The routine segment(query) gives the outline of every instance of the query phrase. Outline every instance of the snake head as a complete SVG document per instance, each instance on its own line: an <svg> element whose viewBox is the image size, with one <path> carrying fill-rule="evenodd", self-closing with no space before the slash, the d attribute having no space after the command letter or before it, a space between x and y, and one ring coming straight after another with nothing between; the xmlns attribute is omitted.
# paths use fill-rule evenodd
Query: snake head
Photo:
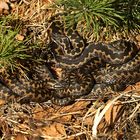
<svg viewBox="0 0 140 140"><path fill-rule="evenodd" d="M53 80L48 81L47 83L47 87L51 89L57 89L55 90L59 89L63 89L69 87L69 84L67 82L56 80L53 79Z"/></svg>
<svg viewBox="0 0 140 140"><path fill-rule="evenodd" d="M68 37L62 34L52 33L51 37L52 41L53 41L58 45L62 47L62 49L64 49L66 45L67 47L70 46L70 41Z"/></svg>
<svg viewBox="0 0 140 140"><path fill-rule="evenodd" d="M110 77L107 75L105 75L104 78L104 82L102 83L106 83L108 85L112 85L116 83L116 79L112 77Z"/></svg>

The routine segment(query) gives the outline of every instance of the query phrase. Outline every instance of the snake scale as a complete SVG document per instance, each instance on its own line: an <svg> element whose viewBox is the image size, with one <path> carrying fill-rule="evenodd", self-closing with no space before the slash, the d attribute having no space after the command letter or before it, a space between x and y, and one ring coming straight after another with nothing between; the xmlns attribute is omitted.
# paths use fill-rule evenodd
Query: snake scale
<svg viewBox="0 0 140 140"><path fill-rule="evenodd" d="M31 101L42 102L50 100L55 104L60 105L66 105L71 103L75 101L75 99L85 96L94 91L94 94L101 94L97 92L101 89L103 84L106 88L110 86L112 90L119 91L123 90L130 84L140 81L140 52L135 43L131 41L123 40L117 40L107 44L101 43L95 43L91 42L89 43L81 37L75 27L71 28L66 28L61 20L62 14L58 14L52 17L48 22L50 25L48 32L51 41L49 45L50 49L53 59L50 60L45 56L47 62L44 66L44 63L39 65L39 67L35 65L32 71L34 71L34 74L28 78L23 77L19 70L16 75L12 75L8 72L0 71L0 81L1 79L0 88L0 97L6 100L12 100L17 99L22 102L27 102ZM57 77L52 71L50 64L51 60L54 64L55 62L55 67L59 67L63 69L61 77Z"/></svg>

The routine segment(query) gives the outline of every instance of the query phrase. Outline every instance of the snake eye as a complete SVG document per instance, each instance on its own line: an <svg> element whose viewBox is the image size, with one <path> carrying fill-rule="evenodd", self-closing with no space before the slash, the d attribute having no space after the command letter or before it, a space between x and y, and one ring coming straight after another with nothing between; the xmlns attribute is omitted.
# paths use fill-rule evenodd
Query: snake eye
<svg viewBox="0 0 140 140"><path fill-rule="evenodd" d="M109 84L115 84L115 81L117 80L113 79L106 79L106 83Z"/></svg>
<svg viewBox="0 0 140 140"><path fill-rule="evenodd" d="M65 82L58 82L60 83L56 83L54 86L55 89L61 89L62 88L63 89L68 87L68 84Z"/></svg>

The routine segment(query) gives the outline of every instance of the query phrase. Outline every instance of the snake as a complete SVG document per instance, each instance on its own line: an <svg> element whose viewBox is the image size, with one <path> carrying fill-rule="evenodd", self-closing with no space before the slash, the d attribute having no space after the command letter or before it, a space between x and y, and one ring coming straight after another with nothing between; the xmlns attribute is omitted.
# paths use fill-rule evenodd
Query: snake
<svg viewBox="0 0 140 140"><path fill-rule="evenodd" d="M112 90L119 91L123 90L128 84L132 84L140 80L140 52L135 43L131 41L127 40L117 40L107 44L98 42L98 43L91 42L89 43L81 37L75 27L69 28L65 27L62 21L56 18L63 16L59 15L52 17L48 23L50 23L49 34L51 42L50 41L49 47L51 47L51 53L55 59L47 62L51 64L51 61L55 63L55 67L56 66L62 67L63 71L62 77L58 78L54 74L50 69L48 64L45 66L43 62L37 69L36 65L32 70L34 74L28 79L24 78L19 70L16 74L11 75L10 72L0 71L0 90L0 97L4 98L7 100L12 100L16 98L23 102L27 102L31 101L42 102L49 100L53 103L57 105L67 105L73 102L77 99L83 96L87 96L90 92L94 91L94 94L101 94L98 92L102 89L102 85L106 87L111 87ZM101 86L97 86L99 83Z"/></svg>
<svg viewBox="0 0 140 140"><path fill-rule="evenodd" d="M56 104L61 105L65 105L69 104L79 98L84 96L90 94L90 92L94 92L93 95L97 95L100 96L106 91L108 91L108 87L109 88L114 91L123 91L127 86L135 83L139 81L140 81L140 58L139 60L136 58L139 58L138 55L132 60L131 60L126 64L123 65L127 66L129 67L120 66L120 69L122 70L118 70L118 67L115 67L113 71L111 66L111 69L106 69L104 68L103 70L99 71L101 73L96 73L96 76L94 72L94 74L86 73L86 70L82 67L83 72L82 70L81 72L81 68L75 70L75 69L68 73L68 71L66 74L68 78L63 78L63 80L56 84L54 88L58 89L56 95L59 100L57 100L57 103L53 102ZM135 67L130 67L133 66Z"/></svg>
<svg viewBox="0 0 140 140"><path fill-rule="evenodd" d="M18 73L16 70L16 74L10 72L6 70L1 70L0 73L0 82L1 80L0 87L0 98L6 100L7 102L16 100L17 102L24 103L28 103L32 101L35 102L44 102L50 100L51 100L52 103L59 105L64 105L68 104L72 101L75 99L75 97L73 97L73 100L72 99L72 97L70 96L65 99L61 99L58 97L57 96L52 87L53 84L57 82L55 82L54 74L53 76L51 72L46 65L43 65L43 64L36 67L35 66L35 71L39 73L40 74L36 74L35 77L32 78L35 80L30 79L26 79L23 75L23 74L19 69ZM40 78L44 80L39 80ZM85 78L88 79L88 77ZM87 80L86 81L87 83Z"/></svg>
<svg viewBox="0 0 140 140"><path fill-rule="evenodd" d="M129 40L122 40L124 39L117 40L107 44L101 42L95 43L96 42L91 42L87 43L79 34L76 30L75 28L77 28L75 26L70 28L65 27L65 24L60 21L64 19L60 18L64 16L63 15L58 13L50 19L50 24L49 33L48 33L50 37L53 42L51 45L52 51L54 54L55 59L59 66L70 69L77 68L85 64L93 58L98 57L96 58L100 58L103 60L107 63L114 65L120 65L125 63L132 59L138 52L139 50L135 43ZM54 45L55 42L56 45Z"/></svg>
<svg viewBox="0 0 140 140"><path fill-rule="evenodd" d="M70 73L66 73L67 77L69 77L69 79L64 79L57 84L56 83L57 95L56 93L59 103L55 103L55 104L64 105L70 104L73 100L74 103L74 100L83 96L90 94L90 92L94 92L93 96L94 95L96 95L101 96L104 92L104 90L106 90L109 88L114 91L123 91L127 86L135 83L139 81L140 81L140 66L136 65L139 64L135 62L136 66L130 69L126 70L117 70L117 69L113 71L105 71L104 74L102 69L101 71L102 73L98 74L97 73L95 77L95 72L93 75L89 73L87 74L86 71L80 71L81 69L71 71ZM134 64L135 59L132 63L132 60L131 62L134 66ZM79 78L79 74L81 75L81 79ZM87 79L86 75L87 76L89 77ZM101 86L96 86L99 85Z"/></svg>
<svg viewBox="0 0 140 140"><path fill-rule="evenodd" d="M99 84L104 85L107 87L111 87L112 90L117 91L121 91L125 89L129 84L133 84L140 81L140 51L136 44L133 41L129 40L120 39L107 44L103 43L96 43L92 42L88 43L82 43L81 47L81 37L79 40L79 34L76 32L74 32L69 35L69 31L71 32L72 29L67 31L63 29L61 30L62 25L58 22L53 21L53 25L51 31L50 30L51 35L50 35L53 43L50 45L52 49L56 63L56 66L58 66L65 70L68 70L66 74L68 78L62 78L63 80L58 82L55 86L57 90L56 96L60 99L59 104L67 104L72 101L81 96L89 94L92 88L99 87L93 91L96 93L96 91L102 88L95 85ZM78 51L77 46L78 48L78 40L80 43L80 47L79 52L75 53L73 52ZM72 46L72 42L76 42L76 46ZM79 81L76 79L80 79L81 83L79 85ZM79 73L82 78L79 78ZM58 27L54 29L55 25ZM86 76L90 78L85 79ZM69 51L71 48L71 52ZM82 92L85 90L86 92ZM86 82L87 79L87 84Z"/></svg>
<svg viewBox="0 0 140 140"><path fill-rule="evenodd" d="M48 93L47 88L42 88L43 84L45 87L46 83L47 82L38 81L36 82L31 80L27 81L26 79L22 77L22 80L16 77L17 76L13 74L13 75L6 71L2 71L0 77L1 82L4 87L5 85L5 89L7 88L7 90L6 90L2 90L6 92L4 93L2 97L4 97L5 94L6 98L8 93L9 94L9 98L10 100L12 99L11 96L14 97L15 95L15 99L21 98L22 101L20 102L28 102L29 100L36 101L41 101L41 102L46 100L49 97L47 93L46 95L47 91ZM45 98L42 98L43 97Z"/></svg>
<svg viewBox="0 0 140 140"><path fill-rule="evenodd" d="M100 58L106 62L104 63L108 63L114 65L120 65L125 63L132 59L138 52L138 50L135 44L132 43L124 40L119 40L115 41L110 43L111 44L105 45L101 43L97 43L99 44L92 43L88 45L80 56L72 59L71 57L70 59L66 57L61 57L61 55L56 55L56 57L55 58L59 66L66 68L78 68L84 64L85 64L93 58L96 57Z"/></svg>
<svg viewBox="0 0 140 140"><path fill-rule="evenodd" d="M50 18L48 22L49 24L48 34L51 40L58 45L59 43L60 48L57 47L57 50L56 48L52 51L55 52L54 50L59 51L61 51L61 53L59 52L59 54L63 54L69 58L75 58L73 57L81 55L81 51L82 53L84 49L83 45L84 47L86 43L86 41L78 32L75 25L70 28L64 25L62 21L63 21L63 16L66 14L64 13L58 13ZM53 47L54 49L54 45L53 43ZM65 39L64 37L65 35Z"/></svg>

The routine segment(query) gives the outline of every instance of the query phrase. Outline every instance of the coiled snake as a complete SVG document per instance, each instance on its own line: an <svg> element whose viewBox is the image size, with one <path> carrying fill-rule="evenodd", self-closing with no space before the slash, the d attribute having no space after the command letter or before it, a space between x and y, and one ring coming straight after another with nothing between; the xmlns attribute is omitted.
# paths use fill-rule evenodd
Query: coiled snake
<svg viewBox="0 0 140 140"><path fill-rule="evenodd" d="M72 28L67 31L61 28L61 23L55 23L53 17L53 23L51 28L50 35L54 44L52 43L51 47L56 61L56 65L66 70L66 77L61 80L56 86L57 91L56 95L60 100L59 104L64 105L62 104L67 104L75 99L80 97L80 96L88 94L95 86L97 84L105 85L106 87L110 87L116 91L120 91L125 89L127 85L132 84L140 80L140 52L134 42L125 40L119 40L112 42L108 44L98 43L84 43L76 32L71 32ZM79 42L79 48L80 48L78 53L76 53L78 46L78 40ZM77 42L75 47L73 42ZM55 26L57 26L57 30L54 29ZM71 37L69 37L70 33L71 33ZM97 88L94 92L96 93ZM100 88L102 87L97 87Z"/></svg>
<svg viewBox="0 0 140 140"><path fill-rule="evenodd" d="M72 102L76 99L88 94L94 89L95 94L97 90L102 88L99 85L98 89L95 89L97 83L98 84L105 85L105 87L110 87L114 90L119 91L124 89L128 84L132 84L140 80L140 52L134 42L123 40L119 40L112 42L108 44L98 43L87 43L78 33L75 29L75 27L70 29L65 28L63 22L61 22L58 15L51 18L49 22L51 24L49 29L49 33L51 41L49 45L55 61L55 66L63 68L63 76L59 78L55 78L47 66L41 65L43 71L37 78L31 78L28 80L22 77L20 73L18 75L19 77L12 76L8 73L2 71L0 77L1 82L0 87L0 97L9 100L13 100L14 97L19 98L20 101L31 101L29 100L38 101L45 101L49 99L55 104L60 105L66 105Z"/></svg>

